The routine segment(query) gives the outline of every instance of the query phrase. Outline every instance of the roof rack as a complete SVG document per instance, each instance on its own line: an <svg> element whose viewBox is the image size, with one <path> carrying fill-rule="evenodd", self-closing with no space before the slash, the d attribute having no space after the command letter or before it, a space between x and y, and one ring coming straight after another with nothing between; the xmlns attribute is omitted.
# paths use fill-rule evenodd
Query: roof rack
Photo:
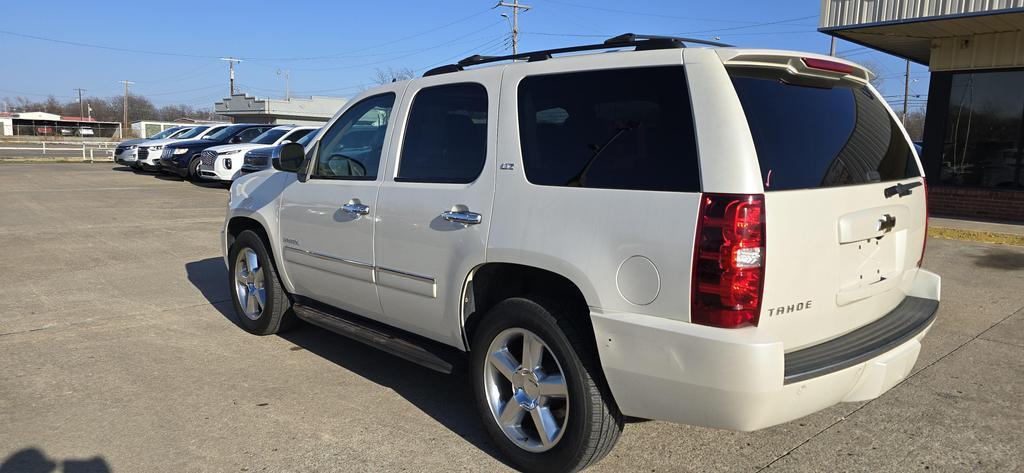
<svg viewBox="0 0 1024 473"><path fill-rule="evenodd" d="M436 67L424 72L423 77L461 71L466 67L489 63L511 60L526 60L530 62L546 60L557 54L624 47L634 47L636 51L647 50L685 48L685 43L700 44L721 47L731 47L731 45L712 41L692 38L625 33L608 39L601 43L527 52L501 56L488 56L474 55L463 59L454 64L449 64Z"/></svg>

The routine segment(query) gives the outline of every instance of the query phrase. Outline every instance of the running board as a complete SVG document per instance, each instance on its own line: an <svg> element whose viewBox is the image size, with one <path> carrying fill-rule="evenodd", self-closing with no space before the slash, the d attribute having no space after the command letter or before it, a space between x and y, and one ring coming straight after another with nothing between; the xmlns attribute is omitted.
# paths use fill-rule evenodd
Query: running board
<svg viewBox="0 0 1024 473"><path fill-rule="evenodd" d="M409 334L373 321L329 307L317 307L297 302L292 305L294 312L300 319L380 350L435 371L447 374L452 373L459 357L458 350L413 334Z"/></svg>

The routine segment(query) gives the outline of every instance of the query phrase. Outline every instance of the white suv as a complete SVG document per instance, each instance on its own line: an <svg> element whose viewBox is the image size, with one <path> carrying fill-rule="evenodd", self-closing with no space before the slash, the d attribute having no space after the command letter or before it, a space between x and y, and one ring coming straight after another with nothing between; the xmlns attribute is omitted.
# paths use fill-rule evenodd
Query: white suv
<svg viewBox="0 0 1024 473"><path fill-rule="evenodd" d="M160 160L164 147L178 142L202 138L230 125L228 124L206 124L194 126L191 130L173 137L148 141L139 145L137 151L137 159L136 163L139 168L148 171L158 171L161 169Z"/></svg>
<svg viewBox="0 0 1024 473"><path fill-rule="evenodd" d="M794 420L837 403L876 398L908 376L937 311L941 278L920 268L926 236L926 196L923 173L907 134L859 65L809 53L720 47L684 49L682 39L625 35L601 44L496 58L475 56L416 78L367 90L345 105L308 146L284 145L275 171L246 175L232 185L222 243L240 325L256 334L276 333L297 317L438 371L452 371L464 353L481 418L495 443L518 467L533 471L576 471L602 458L616 442L626 416L748 431ZM551 57L558 53L619 48L617 52Z"/></svg>
<svg viewBox="0 0 1024 473"><path fill-rule="evenodd" d="M229 183L239 176L243 163L244 152L254 149L269 146L275 146L296 141L319 127L313 126L282 125L269 129L247 143L236 143L211 147L202 151L198 169L200 178Z"/></svg>

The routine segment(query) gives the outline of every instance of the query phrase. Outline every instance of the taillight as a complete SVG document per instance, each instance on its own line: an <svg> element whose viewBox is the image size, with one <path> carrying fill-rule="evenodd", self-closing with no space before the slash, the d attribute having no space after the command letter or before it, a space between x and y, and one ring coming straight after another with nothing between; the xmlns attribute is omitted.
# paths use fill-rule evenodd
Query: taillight
<svg viewBox="0 0 1024 473"><path fill-rule="evenodd" d="M691 321L699 324L727 328L741 327L748 324L757 325L760 311L764 276L765 242L765 208L763 195L713 194L703 194L699 211L695 249L691 302Z"/></svg>
<svg viewBox="0 0 1024 473"><path fill-rule="evenodd" d="M827 60L811 58L802 58L802 60L807 67L815 69L841 73L850 74L854 72L854 67L843 63Z"/></svg>
<svg viewBox="0 0 1024 473"><path fill-rule="evenodd" d="M929 218L928 211L928 188L927 184L926 179L922 179L924 192L925 219L924 232L924 236L922 246L921 254L918 262L917 263L918 268L922 267L924 257L927 243L928 233Z"/></svg>

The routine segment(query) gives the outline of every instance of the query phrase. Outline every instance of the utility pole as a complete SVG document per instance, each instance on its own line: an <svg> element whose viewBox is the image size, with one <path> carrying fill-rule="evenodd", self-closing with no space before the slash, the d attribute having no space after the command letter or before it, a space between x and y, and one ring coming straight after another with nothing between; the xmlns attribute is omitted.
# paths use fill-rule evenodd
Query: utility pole
<svg viewBox="0 0 1024 473"><path fill-rule="evenodd" d="M235 91L234 80L235 82L234 65L236 63L242 62L243 60L232 57L223 57L219 59L229 61L229 91L230 95L234 95Z"/></svg>
<svg viewBox="0 0 1024 473"><path fill-rule="evenodd" d="M513 55L517 54L518 48L518 15L520 10L526 11L530 9L531 7L527 5L523 5L519 4L519 0L512 0L512 4L504 1L499 1L494 8L501 7L508 7L512 9L512 49Z"/></svg>
<svg viewBox="0 0 1024 473"><path fill-rule="evenodd" d="M830 52L830 56L836 56L836 37L832 35L831 39Z"/></svg>
<svg viewBox="0 0 1024 473"><path fill-rule="evenodd" d="M906 60L905 79L905 88L904 95L903 108L902 119L904 126L906 126L908 117L909 82L910 65L909 60Z"/></svg>
<svg viewBox="0 0 1024 473"><path fill-rule="evenodd" d="M128 102L129 86L135 83L127 80L122 80L118 82L121 82L124 86L123 111L123 119L121 131L121 138L123 138L124 131L128 126Z"/></svg>
<svg viewBox="0 0 1024 473"><path fill-rule="evenodd" d="M280 76L283 75L285 79L285 100L290 100L290 91L289 87L290 75L290 70L283 70L279 69L275 72Z"/></svg>
<svg viewBox="0 0 1024 473"><path fill-rule="evenodd" d="M84 112L84 108L82 94L85 89L79 88L78 88L73 89L78 92L78 99L80 107L80 112L79 116L80 118L85 116Z"/></svg>

